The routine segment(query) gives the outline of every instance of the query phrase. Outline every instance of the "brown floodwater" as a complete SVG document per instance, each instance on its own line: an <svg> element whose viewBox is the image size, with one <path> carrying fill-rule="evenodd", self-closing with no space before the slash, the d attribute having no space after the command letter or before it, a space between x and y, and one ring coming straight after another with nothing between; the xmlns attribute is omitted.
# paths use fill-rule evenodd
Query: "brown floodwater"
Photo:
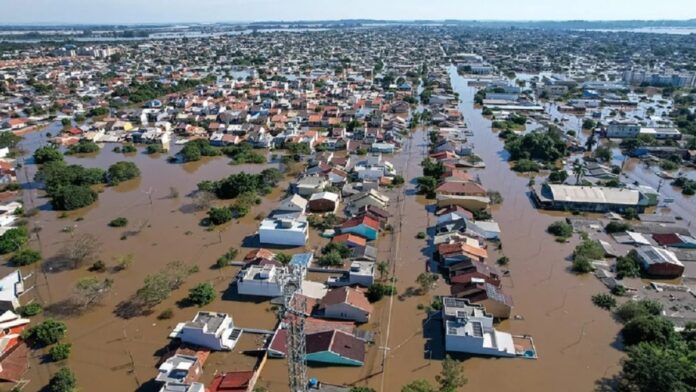
<svg viewBox="0 0 696 392"><path fill-rule="evenodd" d="M456 72L451 72L454 87L463 101L460 108L474 134L471 138L476 152L486 163L486 169L474 170L487 188L501 192L505 202L493 209L493 216L501 227L502 251L496 251L496 246L490 246L491 263L502 253L509 257L511 275L504 280L505 291L514 298L513 314L522 318L505 321L497 327L518 335L528 334L533 337L539 356L537 360L470 357L463 359L465 373L469 380L466 390L536 391L586 391L594 389L595 381L619 372L622 353L616 343L619 326L608 313L594 306L590 300L592 294L607 291L593 276L576 276L570 270L569 256L576 241L561 245L545 232L547 226L563 214L539 211L534 208L527 194L528 178L510 171L502 142L490 131L490 121L483 118L479 111L473 109L474 92ZM395 235L400 236L396 258L391 248L398 242L386 237L379 241L380 257L394 263L399 295L393 299L391 316L389 299L382 300L377 306L369 327L379 328L375 344L369 348L365 366L358 368L310 368L308 374L324 382L355 385L367 385L382 391L399 391L404 384L423 377L433 382L441 367L438 360L443 357L438 323L424 323L427 315L417 308L430 302L431 295L448 293L448 285L440 283L429 296L408 296L409 288L414 288L417 275L426 270L430 252L427 241L415 239L418 232L434 222L434 217L424 206L424 200L416 195L413 179L421 175L420 161L427 153L426 131L419 130L392 160L405 177L407 185L400 192L404 199L402 208L392 192L392 209ZM271 390L287 390L285 362L271 361L261 377Z"/></svg>
<svg viewBox="0 0 696 392"><path fill-rule="evenodd" d="M30 227L40 227L39 236L31 242L49 260L58 253L65 242L78 233L93 233L102 243L99 258L113 268L116 257L132 254L135 262L126 271L98 273L81 270L44 273L38 266L33 268L35 289L25 296L45 304L58 303L70 298L75 281L84 276L96 275L115 279L111 294L98 306L79 316L63 316L74 351L67 364L75 371L82 391L154 390L149 382L155 374L159 356L168 343L167 334L176 323L192 318L198 308L177 306L192 285L210 280L219 292L218 300L205 308L229 313L241 327L272 329L277 320L269 302L241 301L228 286L238 269L211 269L216 259L230 247L240 248L240 255L256 244L252 237L257 228L256 214L269 212L283 195L282 188L272 193L246 217L211 232L198 224L205 214L191 212L189 196L201 180L215 180L239 171L258 172L269 165L232 166L224 156L181 165L166 163L166 156L151 157L140 152L134 155L114 154L109 145L95 157L70 157L68 161L102 169L119 160L133 160L142 170L142 178L104 189L95 205L62 216L51 210L41 192L29 187L24 196L27 207L38 206L42 211L30 219ZM470 137L487 168L474 170L487 188L500 191L505 201L492 212L501 227L502 250L489 246L491 263L502 253L510 258L510 276L504 281L505 289L515 300L514 314L523 318L502 322L498 328L517 334L533 335L539 360L475 358L464 358L464 368L469 381L466 390L492 390L585 391L593 389L595 380L617 373L622 354L615 343L619 326L608 313L592 306L590 295L606 290L594 277L571 274L568 259L573 244L558 244L544 229L559 216L535 210L527 195L527 178L509 170L501 140L490 131L490 122L473 109L473 89L452 72L453 86L464 102L459 106L475 136ZM427 296L409 295L419 273L427 270L431 250L426 240L416 240L416 234L435 222L425 200L415 194L415 178L421 175L420 161L427 153L427 130L417 130L398 154L388 157L406 179L405 187L389 192L394 232L378 240L379 259L391 262L399 295L379 302L369 324L360 328L375 330L375 343L368 348L365 366L358 368L310 367L307 375L328 383L370 386L382 391L399 391L404 384L421 377L434 382L443 354L438 324L426 321L427 315L418 305L427 305L435 294L448 294L448 285L441 283ZM201 269L149 315L127 319L116 318L114 310L118 302L132 295L142 284L144 277L175 260L196 264ZM215 372L253 366L254 361L236 352L213 355L206 366L204 381L210 380ZM259 382L271 391L287 391L287 366L284 360L268 360ZM42 351L37 351L32 359L27 390L34 391L43 387L59 365L42 363ZM44 135L31 133L23 144L29 152L46 141ZM127 228L109 228L106 223L120 215L130 220ZM29 161L19 173L24 182L33 177L35 167ZM175 310L171 320L158 320L156 316L167 307ZM307 248L315 248L326 241L313 232ZM246 349L263 342L253 341L244 345ZM179 197L171 197L173 187Z"/></svg>

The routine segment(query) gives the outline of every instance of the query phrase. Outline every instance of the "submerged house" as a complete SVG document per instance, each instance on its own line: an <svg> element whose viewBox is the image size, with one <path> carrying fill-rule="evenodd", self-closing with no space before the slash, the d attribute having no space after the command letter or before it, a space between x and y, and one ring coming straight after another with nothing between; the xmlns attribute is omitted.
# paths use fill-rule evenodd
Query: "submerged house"
<svg viewBox="0 0 696 392"><path fill-rule="evenodd" d="M551 184L544 184L539 187L535 187L532 194L537 206L544 209L595 212L624 212L630 208L639 213L643 212L650 203L649 199L641 194L638 190L593 186L582 186Z"/></svg>
<svg viewBox="0 0 696 392"><path fill-rule="evenodd" d="M637 255L642 268L648 275L656 277L667 278L676 278L682 276L685 268L673 251L652 246L642 246L637 249Z"/></svg>
<svg viewBox="0 0 696 392"><path fill-rule="evenodd" d="M380 226L379 222L366 216L362 216L347 221L340 226L340 231L342 234L349 233L355 234L363 237L371 241L376 240L379 234Z"/></svg>
<svg viewBox="0 0 696 392"><path fill-rule="evenodd" d="M303 218L269 218L262 220L259 229L259 239L262 244L267 244L283 246L304 246L308 238L308 222Z"/></svg>
<svg viewBox="0 0 696 392"><path fill-rule="evenodd" d="M365 342L359 339L353 335L339 330L334 330L307 335L306 340L307 344L306 355L307 362L311 363L335 365L348 366L361 366L364 364L365 352Z"/></svg>
<svg viewBox="0 0 696 392"><path fill-rule="evenodd" d="M452 295L458 298L464 298L475 304L481 305L494 317L501 319L506 319L510 317L511 311L513 305L512 298L508 295L503 293L501 289L481 278L471 278L469 283L465 284L451 286Z"/></svg>
<svg viewBox="0 0 696 392"><path fill-rule="evenodd" d="M345 286L330 290L319 303L319 307L322 317L331 319L350 320L359 323L367 323L374 308L369 302L363 292L354 288Z"/></svg>
<svg viewBox="0 0 696 392"><path fill-rule="evenodd" d="M193 320L178 324L171 333L170 337L179 339L184 343L207 348L214 351L227 350L232 350L241 336L242 330L234 327L233 320L228 314L215 312L201 311L196 314Z"/></svg>
<svg viewBox="0 0 696 392"><path fill-rule="evenodd" d="M493 328L493 316L488 314L483 306L473 305L465 299L447 297L443 299L443 327L445 335L445 351L501 357L514 357L516 353L514 341L511 334L499 331Z"/></svg>

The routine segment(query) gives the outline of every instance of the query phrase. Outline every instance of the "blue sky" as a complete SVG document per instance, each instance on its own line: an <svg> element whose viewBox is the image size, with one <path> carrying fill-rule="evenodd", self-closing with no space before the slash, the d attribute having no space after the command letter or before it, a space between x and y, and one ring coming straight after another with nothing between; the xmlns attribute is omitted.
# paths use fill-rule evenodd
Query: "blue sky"
<svg viewBox="0 0 696 392"><path fill-rule="evenodd" d="M542 20L563 20L578 19L601 20L650 19L683 19L696 18L696 5L693 0L580 0L568 1L556 0L325 0L0 0L0 24L51 23L87 23L207 22L226 21L351 19L361 18L403 20L424 19Z"/></svg>

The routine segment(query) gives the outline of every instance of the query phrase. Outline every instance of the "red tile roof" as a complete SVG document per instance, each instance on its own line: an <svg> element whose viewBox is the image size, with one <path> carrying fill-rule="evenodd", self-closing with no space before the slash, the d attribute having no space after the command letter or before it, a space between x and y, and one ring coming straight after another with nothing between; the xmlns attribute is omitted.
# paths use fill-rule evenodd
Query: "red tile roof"
<svg viewBox="0 0 696 392"><path fill-rule="evenodd" d="M213 392L246 392L249 386L249 383L254 375L254 371L235 371L216 375L211 384L210 391Z"/></svg>

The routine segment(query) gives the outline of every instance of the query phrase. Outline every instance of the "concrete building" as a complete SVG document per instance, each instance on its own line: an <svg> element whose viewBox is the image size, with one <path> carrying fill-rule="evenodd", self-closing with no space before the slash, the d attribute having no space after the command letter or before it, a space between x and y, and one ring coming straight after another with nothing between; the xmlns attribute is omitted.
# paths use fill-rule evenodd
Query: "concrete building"
<svg viewBox="0 0 696 392"><path fill-rule="evenodd" d="M550 184L545 184L533 188L534 199L538 207L545 209L597 212L623 212L630 208L634 209L637 213L642 213L649 202L638 190L593 186L581 186Z"/></svg>
<svg viewBox="0 0 696 392"><path fill-rule="evenodd" d="M498 331L493 328L493 317L485 312L483 306L471 305L468 300L446 297L443 300L443 325L445 336L445 348L447 352L453 352L502 357L514 357L516 353L512 335L508 333Z"/></svg>
<svg viewBox="0 0 696 392"><path fill-rule="evenodd" d="M368 322L373 309L363 292L357 289L349 287L341 287L330 290L319 303L319 307L322 317L331 319L350 320L359 323L364 323Z"/></svg>
<svg viewBox="0 0 696 392"><path fill-rule="evenodd" d="M236 283L239 294L244 295L266 297L278 297L282 295L285 282L285 277L286 271L284 267L276 267L275 265L268 264L264 265L253 265L241 271L237 277Z"/></svg>
<svg viewBox="0 0 696 392"><path fill-rule="evenodd" d="M182 342L211 349L216 351L227 350L233 350L243 330L234 328L233 320L228 314L224 313L201 311L196 314L192 321L180 323L176 326L169 337L179 338Z"/></svg>
<svg viewBox="0 0 696 392"><path fill-rule="evenodd" d="M375 267L375 263L371 261L352 261L349 271L342 276L337 278L335 277L330 277L327 282L328 287L354 286L356 285L370 288L374 282Z"/></svg>
<svg viewBox="0 0 696 392"><path fill-rule="evenodd" d="M284 246L304 246L308 238L308 223L302 218L293 219L281 218L282 219L267 218L262 221L259 228L259 239L262 244L268 244Z"/></svg>
<svg viewBox="0 0 696 392"><path fill-rule="evenodd" d="M19 269L12 272L0 279L0 311L5 311L10 310L15 311L20 306L19 297L24 291L24 281L20 270Z"/></svg>

